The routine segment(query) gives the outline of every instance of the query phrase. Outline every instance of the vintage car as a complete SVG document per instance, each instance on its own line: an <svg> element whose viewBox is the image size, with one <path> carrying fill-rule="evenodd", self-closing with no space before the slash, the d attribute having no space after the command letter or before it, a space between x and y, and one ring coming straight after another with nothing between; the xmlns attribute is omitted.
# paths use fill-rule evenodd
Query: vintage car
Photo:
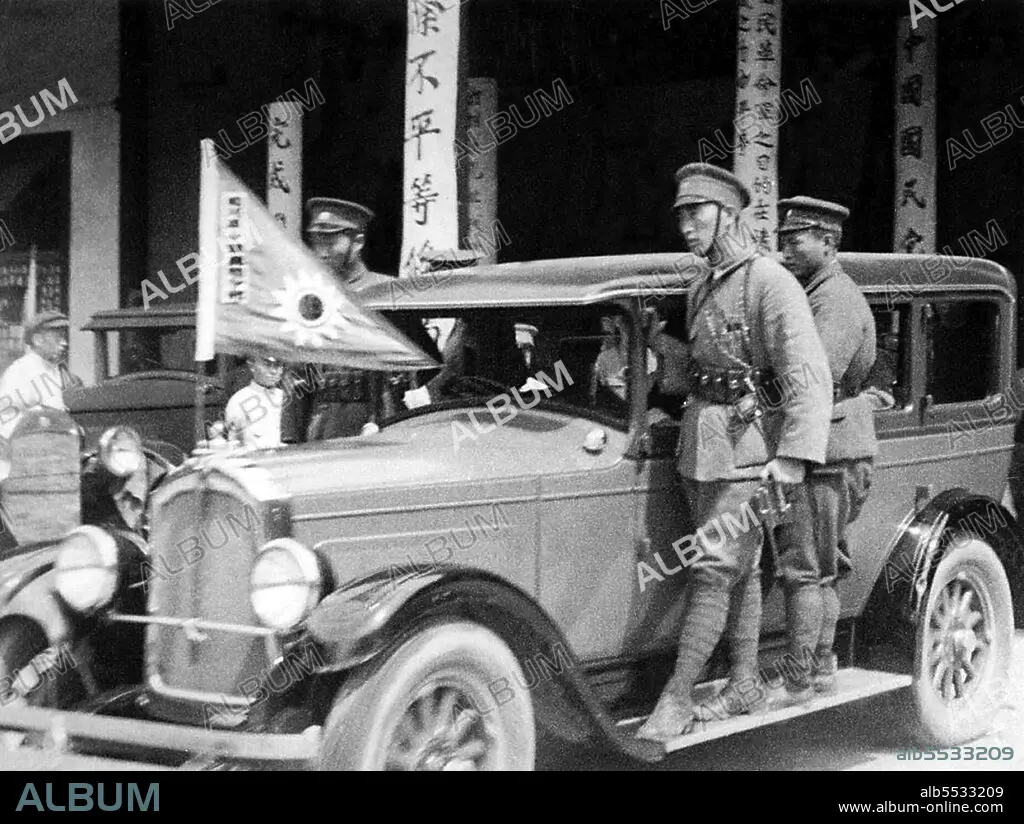
<svg viewBox="0 0 1024 824"><path fill-rule="evenodd" d="M9 630L0 642L0 707L17 698L19 691L34 686L32 701L43 702L52 694L53 670L66 664L68 655L49 644L50 637L69 637L66 620L76 621L75 613L60 609L41 580L51 570L60 551L79 536L101 535L117 547L120 555L137 563L144 559L148 529L146 511L151 493L186 456L174 446L163 442L145 442L129 427L111 427L101 434L94 449L83 448L83 431L67 413L52 409L38 408L24 413L8 439L0 439L0 597L0 619ZM113 633L100 627L97 634L88 629L93 645L123 642L125 631L112 627ZM109 660L116 668L141 653L140 647L126 656L111 656ZM66 691L61 700L71 699L72 693Z"/></svg>
<svg viewBox="0 0 1024 824"><path fill-rule="evenodd" d="M197 443L195 415L197 376L194 361L195 309L194 304L162 304L147 308L126 308L97 312L83 329L94 333L95 384L66 393L66 403L73 417L85 431L86 443L94 445L101 433L111 426L122 425L131 426L145 439L169 442L189 453ZM216 374L208 376L203 383L205 417L214 417L221 412L232 389L232 359L221 356L217 361ZM116 375L112 374L112 351L120 365Z"/></svg>
<svg viewBox="0 0 1024 824"><path fill-rule="evenodd" d="M472 350L424 404L388 420L376 434L265 451L226 451L192 456L154 491L145 560L95 531L73 533L58 547L53 565L33 581L33 597L62 618L46 622L7 613L0 620L0 659L8 673L24 665L25 633L45 634L52 648L67 645L79 666L69 669L70 693L0 707L0 728L59 739L79 751L192 766L296 766L325 770L532 770L579 752L651 763L689 745L898 689L909 703L907 737L950 746L988 730L1006 692L1014 627L1024 627L1024 555L1013 516L999 503L1014 442L1004 391L1015 378L1015 284L1010 272L990 261L844 252L841 262L863 289L877 318L880 354L873 385L893 402L875 412L880 445L870 499L850 535L855 569L842 583L839 690L799 708L776 703L786 624L781 591L765 552L762 678L774 701L765 715L708 718L698 730L662 746L635 737L672 667L688 571L675 547L693 531L676 472L677 420L655 410L649 346L654 320L682 307L699 260L672 254L540 261L486 266L398 290L390 283L365 293L365 302L405 327L439 317L460 322ZM103 632L125 632L121 672L91 668ZM721 683L725 660L720 649L707 668L702 693ZM515 345L527 327L531 345Z"/></svg>

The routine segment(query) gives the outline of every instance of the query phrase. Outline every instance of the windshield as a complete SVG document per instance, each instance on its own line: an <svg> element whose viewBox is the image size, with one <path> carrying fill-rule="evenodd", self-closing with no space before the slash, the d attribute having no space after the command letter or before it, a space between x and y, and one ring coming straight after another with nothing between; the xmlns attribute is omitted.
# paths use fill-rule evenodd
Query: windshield
<svg viewBox="0 0 1024 824"><path fill-rule="evenodd" d="M194 371L195 329L186 327L149 328L125 330L115 333L120 347L120 374L125 375L156 370L175 370Z"/></svg>
<svg viewBox="0 0 1024 824"><path fill-rule="evenodd" d="M628 374L630 318L618 306L604 305L593 307L453 310L444 318L413 311L385 312L387 318L444 366L440 369L398 376L391 382L396 389L398 414L466 399L486 401L506 393L516 404L521 397L527 409L533 405L536 394L543 400L577 408L588 416L599 416L627 426L630 400Z"/></svg>

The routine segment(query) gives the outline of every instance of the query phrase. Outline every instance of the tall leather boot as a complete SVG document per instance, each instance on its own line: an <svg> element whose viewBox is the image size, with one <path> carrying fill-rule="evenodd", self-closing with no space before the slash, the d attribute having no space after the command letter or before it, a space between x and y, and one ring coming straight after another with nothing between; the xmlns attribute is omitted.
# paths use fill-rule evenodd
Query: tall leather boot
<svg viewBox="0 0 1024 824"><path fill-rule="evenodd" d="M680 642L674 673L662 693L654 711L637 733L637 737L658 741L669 740L688 732L693 720L692 690L704 666L714 650L725 628L729 604L728 592L694 580L692 595L682 624Z"/></svg>
<svg viewBox="0 0 1024 824"><path fill-rule="evenodd" d="M817 693L834 693L837 688L837 658L833 651L837 624L840 612L840 601L834 585L828 584L821 587L822 607L822 626L815 652L815 663L813 677L813 687Z"/></svg>
<svg viewBox="0 0 1024 824"><path fill-rule="evenodd" d="M718 695L715 707L708 708L711 714L723 710L728 715L757 713L766 709L766 694L758 676L758 658L762 611L762 598L759 566L755 566L747 575L740 579L732 593L727 629L730 648L730 677L725 687Z"/></svg>
<svg viewBox="0 0 1024 824"><path fill-rule="evenodd" d="M822 588L818 583L790 588L787 592L786 603L789 659L787 668L786 689L792 703L803 703L813 696L812 684L813 666L810 661L818 646L821 634L823 613L822 600Z"/></svg>

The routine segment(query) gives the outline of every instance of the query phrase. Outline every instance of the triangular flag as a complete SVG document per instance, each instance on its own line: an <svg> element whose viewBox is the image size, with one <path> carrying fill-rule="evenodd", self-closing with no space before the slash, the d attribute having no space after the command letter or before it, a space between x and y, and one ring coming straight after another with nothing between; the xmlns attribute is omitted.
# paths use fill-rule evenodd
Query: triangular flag
<svg viewBox="0 0 1024 824"><path fill-rule="evenodd" d="M360 305L356 297L303 245L289 236L261 202L218 158L213 140L202 140L200 211L200 268L195 361L212 361L216 353L246 355L255 351L290 362L328 363L375 371L398 371L422 368L435 368L439 365L382 316Z"/></svg>

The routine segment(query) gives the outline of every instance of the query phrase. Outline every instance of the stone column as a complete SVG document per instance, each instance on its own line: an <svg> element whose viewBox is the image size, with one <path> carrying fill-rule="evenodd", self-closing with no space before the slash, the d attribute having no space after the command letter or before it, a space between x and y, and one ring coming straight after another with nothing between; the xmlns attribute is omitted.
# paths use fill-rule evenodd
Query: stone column
<svg viewBox="0 0 1024 824"><path fill-rule="evenodd" d="M737 55L734 172L751 190L752 202L745 216L754 232L760 247L767 253L777 250L778 153L779 127L787 116L780 102L782 30L782 0L740 0L737 19Z"/></svg>
<svg viewBox="0 0 1024 824"><path fill-rule="evenodd" d="M466 189L467 195L467 218L466 247L484 253L480 260L481 264L497 263L496 249L489 243L497 218L498 187L496 147L486 151L464 153L462 161L467 167ZM467 119L468 143L472 144L486 132L485 122L497 113L497 84L494 78L469 78L467 85Z"/></svg>
<svg viewBox="0 0 1024 824"><path fill-rule="evenodd" d="M407 55L405 96L402 246L400 276L424 274L423 253L431 249L455 249L459 241L457 181L455 155L459 74L458 65L461 22L461 7L453 3L442 4L425 0L407 0Z"/></svg>
<svg viewBox="0 0 1024 824"><path fill-rule="evenodd" d="M935 200L936 166L936 72L937 30L934 22L928 20L911 29L909 17L903 16L897 22L897 47L895 105L895 195L893 247L895 252L916 253L934 253L936 246L936 207Z"/></svg>
<svg viewBox="0 0 1024 824"><path fill-rule="evenodd" d="M268 105L267 194L267 208L292 237L302 241L302 110L297 104L279 101Z"/></svg>

